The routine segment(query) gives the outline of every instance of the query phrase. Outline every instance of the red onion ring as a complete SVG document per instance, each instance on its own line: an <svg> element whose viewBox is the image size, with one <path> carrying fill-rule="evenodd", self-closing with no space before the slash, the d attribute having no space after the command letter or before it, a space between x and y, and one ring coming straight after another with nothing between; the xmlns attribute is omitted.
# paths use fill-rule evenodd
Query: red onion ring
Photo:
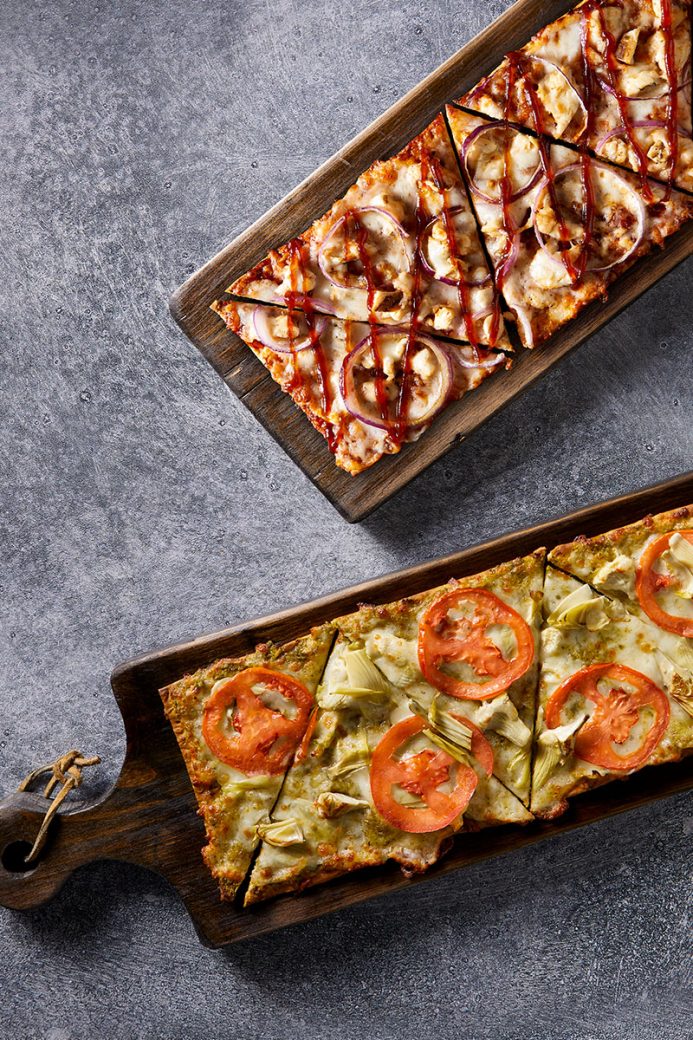
<svg viewBox="0 0 693 1040"><path fill-rule="evenodd" d="M482 201L491 204L497 204L501 202L500 194L496 197L488 195L482 192L475 183L469 169L469 153L472 145L482 134L504 128L518 134L517 130L506 120L498 120L498 121L476 127L464 142L461 154L461 162L472 193ZM532 189L541 176L541 160L538 155L536 170L526 184L511 195L509 200L512 204Z"/></svg>
<svg viewBox="0 0 693 1040"><path fill-rule="evenodd" d="M638 231L634 241L624 254L610 263L598 267L587 262L586 270L597 272L605 271L628 260L641 244L645 233L645 221L646 217L645 204L640 195L624 177L610 167L593 161L591 166L605 171L622 183L636 202L635 208L638 219ZM532 223L539 246L554 263L560 266L564 266L563 261L549 251L544 238L537 226L536 220L538 208L544 193L548 185L548 178L544 178L538 188L532 210ZM578 171L582 172L583 168L581 163L573 163L557 171L554 175L554 182L559 177L569 172Z"/></svg>
<svg viewBox="0 0 693 1040"><path fill-rule="evenodd" d="M444 219L444 214L441 213L430 221L424 230L421 239L421 244L418 253L422 267L426 274L438 281L449 286L457 286L460 282L444 276L438 275L428 260L426 254L427 245L432 231L433 225ZM470 281L464 278L464 284L471 288L483 287L491 282L491 273L486 273L481 281ZM459 213L464 211L464 207L452 207L448 212L448 217L453 217Z"/></svg>
<svg viewBox="0 0 693 1040"><path fill-rule="evenodd" d="M484 348L478 348L478 358L475 354L472 346L461 346L461 348L453 352L453 362L466 369L488 370L505 363L507 359L505 355L501 353L494 353L485 351ZM474 320L483 317L487 314L493 313L493 308L489 308L472 316ZM482 359L480 354L487 355ZM461 351L465 351L464 355Z"/></svg>
<svg viewBox="0 0 693 1040"><path fill-rule="evenodd" d="M640 120L634 121L629 125L633 129L668 129L668 123L663 120L651 119L653 120ZM602 137L595 145L595 151L599 151L607 141L614 137L627 133L627 128L623 126L619 126L612 129L602 136ZM679 126L677 129L679 136L690 139L692 134Z"/></svg>
<svg viewBox="0 0 693 1040"><path fill-rule="evenodd" d="M397 418L385 419L379 414L369 413L358 396L354 379L354 370L365 353L371 349L371 333L362 340L344 359L340 376L340 390L346 408L352 416L367 426L379 429L388 430L399 427L401 421ZM406 426L413 429L418 428L430 422L433 418L447 403L453 384L453 365L448 351L439 343L422 334L417 334L414 342L424 344L433 352L439 364L440 378L441 385L433 402L421 416L415 420L407 418ZM388 332L379 334L381 339L395 334ZM402 338L406 339L406 333L401 333ZM373 407L377 409L377 403Z"/></svg>
<svg viewBox="0 0 693 1040"><path fill-rule="evenodd" d="M330 272L328 262L325 256L325 251L331 239L344 224L349 214L345 214L336 221L327 232L319 249L317 257L318 265L325 278L333 285L339 288L353 288L355 287L336 280ZM401 223L390 213L386 209L376 206L365 206L351 211L357 214L372 212L376 213L390 221L401 241L406 263L405 270L409 270L410 266L409 253L407 246L407 234Z"/></svg>
<svg viewBox="0 0 693 1040"><path fill-rule="evenodd" d="M497 273L500 285L504 285L503 284L512 271L517 261L519 255L520 235L516 230L506 231L512 238L510 251Z"/></svg>
<svg viewBox="0 0 693 1040"><path fill-rule="evenodd" d="M284 354L293 354L313 346L309 332L292 343L289 339L277 338L271 331L269 324L270 313L266 307L255 306L252 316L252 321L255 334L258 340L266 347L277 353ZM315 319L315 329L319 337L324 330L327 320L323 315ZM286 312L289 317L291 312Z"/></svg>

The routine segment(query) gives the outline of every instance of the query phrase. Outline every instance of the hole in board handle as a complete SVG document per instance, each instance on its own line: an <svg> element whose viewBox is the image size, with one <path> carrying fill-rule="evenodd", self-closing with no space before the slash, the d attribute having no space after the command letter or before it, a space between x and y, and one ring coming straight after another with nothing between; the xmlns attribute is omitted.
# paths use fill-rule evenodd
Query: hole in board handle
<svg viewBox="0 0 693 1040"><path fill-rule="evenodd" d="M17 840L7 845L2 851L0 858L3 868L10 873L19 874L25 874L33 871L38 866L37 862L27 863L26 858L30 853L32 846L30 842L23 840Z"/></svg>

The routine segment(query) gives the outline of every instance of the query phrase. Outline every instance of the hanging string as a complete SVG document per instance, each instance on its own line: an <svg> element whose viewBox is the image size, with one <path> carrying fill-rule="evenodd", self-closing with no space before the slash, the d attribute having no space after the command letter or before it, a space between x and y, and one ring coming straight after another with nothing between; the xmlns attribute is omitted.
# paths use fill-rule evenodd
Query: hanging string
<svg viewBox="0 0 693 1040"><path fill-rule="evenodd" d="M18 791L23 792L29 791L38 780L48 775L49 779L43 791L43 797L50 799L56 787L62 784L61 788L52 800L43 820L31 850L25 859L25 864L30 864L38 858L45 844L50 825L60 806L70 792L82 784L82 769L100 764L99 756L84 756L79 750L71 750L53 762L34 769L19 785Z"/></svg>

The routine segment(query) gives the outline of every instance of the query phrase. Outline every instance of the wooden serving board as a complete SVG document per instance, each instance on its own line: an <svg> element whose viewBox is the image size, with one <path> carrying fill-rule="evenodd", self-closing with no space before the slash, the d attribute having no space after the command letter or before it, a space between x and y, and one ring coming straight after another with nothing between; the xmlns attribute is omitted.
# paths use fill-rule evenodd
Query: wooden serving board
<svg viewBox="0 0 693 1040"><path fill-rule="evenodd" d="M505 53L523 45L533 33L574 5L575 0L518 0L511 8L377 119L189 279L173 295L169 304L175 320L234 392L336 508L351 523L364 518L543 375L572 349L578 346L693 252L693 223L669 240L665 249L642 259L613 285L608 302L593 302L580 316L534 352L520 350L511 371L499 373L461 401L446 408L426 434L396 455L386 457L356 478L338 469L326 443L288 396L282 392L245 344L210 309L210 304L223 295L225 288L274 248L302 232L331 206L372 162L393 155L428 124L447 102L460 96L499 63Z"/></svg>
<svg viewBox="0 0 693 1040"><path fill-rule="evenodd" d="M114 670L111 683L125 723L127 742L125 762L115 786L98 804L58 814L46 848L34 870L22 873L12 869L33 842L46 809L46 801L38 795L16 793L0 803L0 906L31 910L52 898L77 867L103 858L142 864L166 877L180 893L202 941L214 947L264 933L439 876L485 858L510 851L693 786L693 759L645 770L624 781L611 783L574 800L569 811L556 822L502 827L458 837L450 853L426 874L407 880L396 867L366 870L297 895L287 895L248 910L220 901L217 885L204 866L199 852L204 842L204 828L196 812L196 802L174 735L165 718L157 689L222 656L241 656L263 640L286 641L306 632L310 627L355 609L360 601L387 602L484 569L542 546L549 548L582 534L591 535L640 519L643 515L693 502L693 472L657 486L615 499L416 567L394 573L274 615L127 662Z"/></svg>

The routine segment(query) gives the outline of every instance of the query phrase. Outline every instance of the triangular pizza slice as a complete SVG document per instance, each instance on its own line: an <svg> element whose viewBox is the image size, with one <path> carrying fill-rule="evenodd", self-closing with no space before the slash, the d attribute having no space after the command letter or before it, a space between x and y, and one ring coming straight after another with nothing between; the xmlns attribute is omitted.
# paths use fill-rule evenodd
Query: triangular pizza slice
<svg viewBox="0 0 693 1040"><path fill-rule="evenodd" d="M659 629L629 613L620 602L600 596L589 587L548 564L544 592L545 626L542 631L541 666L531 801L532 813L549 819L567 809L567 798L613 779L624 778L644 766L677 760L693 748L693 713L689 705L693 678L684 674Z"/></svg>
<svg viewBox="0 0 693 1040"><path fill-rule="evenodd" d="M524 346L535 347L577 315L590 302L606 295L608 286L637 259L663 244L693 213L693 199L648 180L646 193L638 176L501 122L497 124L448 105L448 118L490 257L494 265L497 284L516 320Z"/></svg>
<svg viewBox="0 0 693 1040"><path fill-rule="evenodd" d="M382 606L364 606L356 613L336 621L340 632L320 685L314 730L290 771L271 820L276 831L265 838L251 876L246 901L251 903L279 893L306 887L357 868L396 860L406 872L423 871L442 854L454 832L505 823L526 823L532 818L527 809L537 676L537 653L544 550L417 596Z"/></svg>
<svg viewBox="0 0 693 1040"><path fill-rule="evenodd" d="M526 46L508 55L498 68L458 100L461 105L495 119L506 120L561 141L577 144L618 165L626 166L643 177L649 176L686 190L693 190L693 142L691 135L691 0L587 0L540 31Z"/></svg>
<svg viewBox="0 0 693 1040"><path fill-rule="evenodd" d="M548 558L556 566L605 594L619 599L641 619L648 620L666 633L683 640L693 654L693 504L655 515L591 538L581 537L551 550Z"/></svg>
<svg viewBox="0 0 693 1040"><path fill-rule="evenodd" d="M205 825L208 842L202 853L205 863L218 882L223 900L232 900L246 875L263 826L278 796L286 772L302 740L315 707L314 697L335 635L334 627L327 625L313 629L310 634L285 645L261 644L253 652L239 659L222 659L160 690L164 708L180 746Z"/></svg>
<svg viewBox="0 0 693 1040"><path fill-rule="evenodd" d="M409 325L476 345L509 347L495 288L480 242L473 216L443 118L442 114L393 158L374 163L341 198L303 234L276 249L227 288L231 295L378 325Z"/></svg>
<svg viewBox="0 0 693 1040"><path fill-rule="evenodd" d="M505 354L437 338L420 330L384 327L263 305L225 301L214 306L229 327L240 336L326 440L338 466L354 475L368 468L384 455L398 452L404 443L416 440L450 401L459 399L509 362Z"/></svg>

